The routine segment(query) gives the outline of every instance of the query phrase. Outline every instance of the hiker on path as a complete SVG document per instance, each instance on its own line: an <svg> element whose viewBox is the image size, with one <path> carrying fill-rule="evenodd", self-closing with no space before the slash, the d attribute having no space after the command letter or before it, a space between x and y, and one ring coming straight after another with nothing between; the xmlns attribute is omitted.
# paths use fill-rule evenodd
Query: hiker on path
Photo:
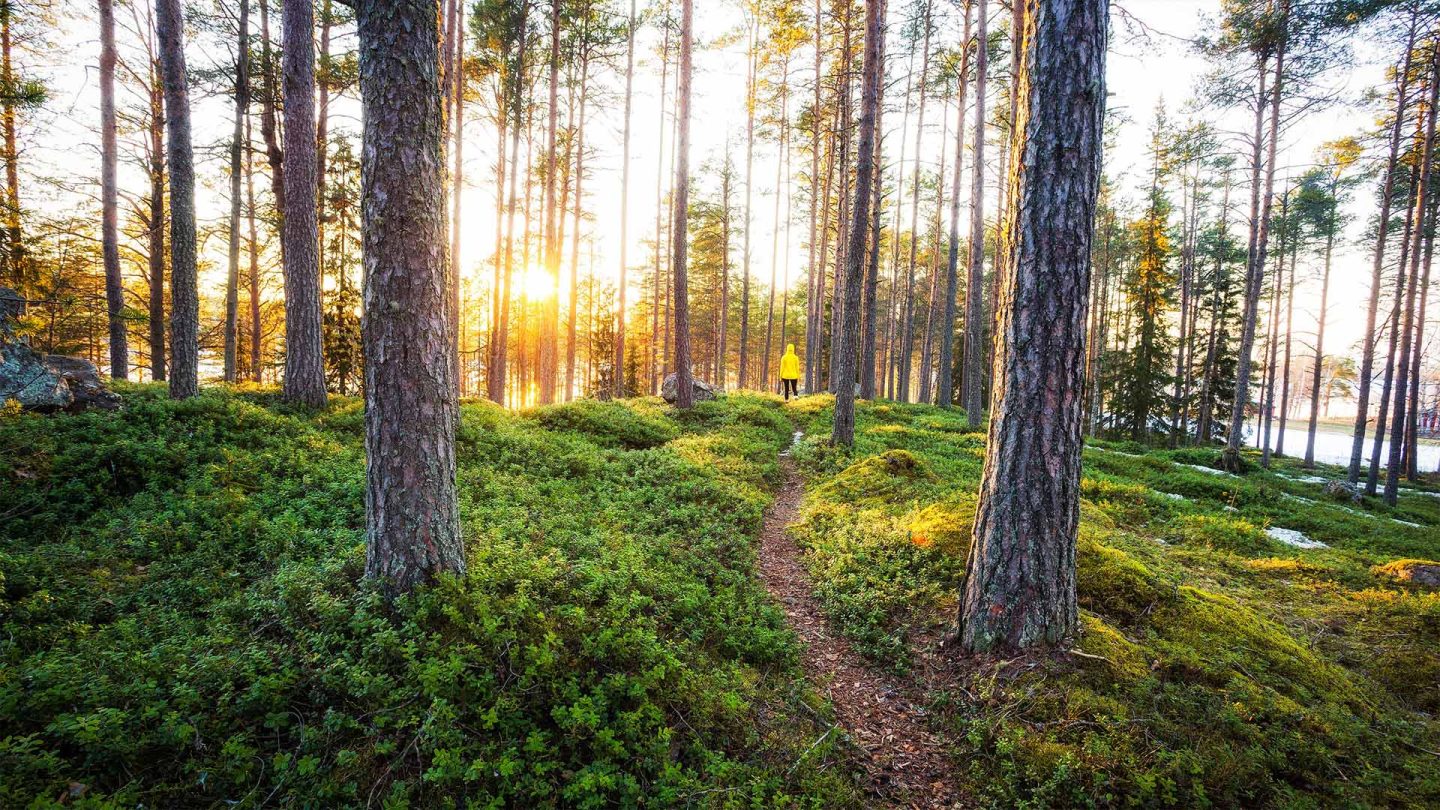
<svg viewBox="0 0 1440 810"><path fill-rule="evenodd" d="M787 401L793 393L798 397L798 382L800 370L800 363L793 343L787 345L786 350L780 361L780 376L782 383L784 397Z"/></svg>

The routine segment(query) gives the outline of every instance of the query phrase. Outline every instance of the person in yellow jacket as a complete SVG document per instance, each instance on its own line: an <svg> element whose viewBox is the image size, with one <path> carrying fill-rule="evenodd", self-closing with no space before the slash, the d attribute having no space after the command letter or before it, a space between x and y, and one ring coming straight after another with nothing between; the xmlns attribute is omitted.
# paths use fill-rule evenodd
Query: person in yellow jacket
<svg viewBox="0 0 1440 810"><path fill-rule="evenodd" d="M786 350L780 361L780 374L785 400L789 399L792 393L798 396L798 381L800 373L800 363L793 343L787 345Z"/></svg>

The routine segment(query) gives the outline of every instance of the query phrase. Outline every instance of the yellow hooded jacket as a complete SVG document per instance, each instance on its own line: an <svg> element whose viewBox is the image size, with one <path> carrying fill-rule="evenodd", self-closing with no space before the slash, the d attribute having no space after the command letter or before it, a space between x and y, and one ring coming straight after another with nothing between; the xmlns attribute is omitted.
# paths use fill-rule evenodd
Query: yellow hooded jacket
<svg viewBox="0 0 1440 810"><path fill-rule="evenodd" d="M786 352L782 357L780 363L780 379L794 380L798 380L800 374L799 359L795 351L794 344L787 344Z"/></svg>

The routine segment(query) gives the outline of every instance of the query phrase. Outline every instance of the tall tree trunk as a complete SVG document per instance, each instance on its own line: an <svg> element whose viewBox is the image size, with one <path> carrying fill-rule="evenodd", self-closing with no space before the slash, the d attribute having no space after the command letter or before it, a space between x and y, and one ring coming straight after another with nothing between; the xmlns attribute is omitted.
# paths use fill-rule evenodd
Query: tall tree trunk
<svg viewBox="0 0 1440 810"><path fill-rule="evenodd" d="M788 69L789 63L788 56L782 61L780 80L780 111L778 123L777 146L776 185L774 195L774 207L771 258L771 275L766 320L766 333L761 373L762 385L764 389L773 391L770 360L773 350L775 300L778 292L783 296L783 291L777 290L776 284L779 259L778 251L780 242L782 188L785 184L786 157L788 153Z"/></svg>
<svg viewBox="0 0 1440 810"><path fill-rule="evenodd" d="M692 373L691 375L687 267L689 166L689 137L692 79L692 32L693 0L682 0L677 97L678 133L673 201L672 250L675 345L675 365L677 380L676 406L682 410L693 406Z"/></svg>
<svg viewBox="0 0 1440 810"><path fill-rule="evenodd" d="M1437 213L1437 207L1432 197L1429 217L1432 224L1425 237L1425 254L1423 260L1418 298L1418 311L1415 322L1414 350L1412 355L1411 378L1412 394L1408 410L1403 468L1408 479L1415 483L1420 480L1417 455L1418 451L1418 415L1421 393L1420 376L1424 343L1423 339L1430 285L1435 233L1433 223Z"/></svg>
<svg viewBox="0 0 1440 810"><path fill-rule="evenodd" d="M559 167L557 133L561 23L561 0L551 0L551 42L549 66L549 96L546 150L546 163L544 209L544 261L547 274L551 280L553 290L559 290L560 252L557 237L557 175ZM558 294L541 302L542 311L538 369L539 374L538 391L540 404L554 403L557 377L558 309Z"/></svg>
<svg viewBox="0 0 1440 810"><path fill-rule="evenodd" d="M858 371L860 388L859 397L865 400L873 400L876 396L876 326L883 205L883 158L884 150L883 103L878 102L875 114L875 135L871 207L868 216L868 256L864 273L863 296L860 305L862 309L862 331L859 347ZM879 74L877 96L883 97L885 82L885 44L883 36L878 46Z"/></svg>
<svg viewBox="0 0 1440 810"><path fill-rule="evenodd" d="M149 124L149 171L150 187L148 221L148 258L149 292L148 309L151 380L158 382L167 380L165 283L166 261L165 257L166 243L165 199L167 179L165 145L165 119L163 82L159 75L158 60L151 68Z"/></svg>
<svg viewBox="0 0 1440 810"><path fill-rule="evenodd" d="M1284 359L1280 370L1282 383L1281 403L1279 413L1278 435L1275 452L1276 456L1285 456L1284 447L1290 403L1291 383L1291 365L1293 322L1293 310L1298 243L1299 238L1291 238L1290 243L1289 283L1284 285L1286 291L1284 341Z"/></svg>
<svg viewBox="0 0 1440 810"><path fill-rule="evenodd" d="M6 175L5 204L5 232L6 242L4 260L9 270L9 276L21 295L23 309L27 297L23 242L21 234L21 211L19 195L18 150L16 127L16 111L18 99L9 97L0 106L0 127L3 131L3 144ZM15 3L11 0L0 3L0 82L13 97L17 83L12 65L12 19L15 14Z"/></svg>
<svg viewBox="0 0 1440 810"><path fill-rule="evenodd" d="M589 58L588 52L581 55L581 67L578 126L574 137L576 142L576 154L574 166L575 176L574 182L575 194L573 213L573 232L567 330L567 353L565 391L566 402L572 400L575 394L574 384L576 368L577 314L577 292L581 216L583 205L582 191L584 174L585 128L588 92ZM586 34L582 33L582 40Z"/></svg>
<svg viewBox="0 0 1440 810"><path fill-rule="evenodd" d="M724 164L721 181L721 265L718 277L720 302L715 321L715 345L711 347L714 352L713 377L722 388L726 383L726 359L728 352L728 330L731 220L731 184L733 175L729 152L728 138L724 154Z"/></svg>
<svg viewBox="0 0 1440 810"><path fill-rule="evenodd" d="M262 337L258 234L254 187L253 137L251 118L248 114L245 120L245 162L246 208L248 227L248 285L250 361L249 371L251 380L259 384L262 375L261 362Z"/></svg>
<svg viewBox="0 0 1440 810"><path fill-rule="evenodd" d="M275 73L275 64L269 25L269 0L260 0L261 24L261 59L266 91L262 101L261 132L266 145L267 160L270 168L272 192L277 215L283 224L285 206L284 158L280 143L278 129L278 111L280 106L279 87L280 81ZM285 245L283 237L281 243L281 253L282 267L285 262Z"/></svg>
<svg viewBox="0 0 1440 810"><path fill-rule="evenodd" d="M744 220L742 240L741 319L739 341L738 375L737 384L743 390L749 386L748 363L749 347L751 244L753 189L753 164L757 74L758 70L759 26L758 18L752 19L747 62L746 106L746 146Z"/></svg>
<svg viewBox="0 0 1440 810"><path fill-rule="evenodd" d="M1079 512L1084 345L1090 251L1101 168L1108 3L1103 0L1025 0L1024 23L1020 36L1017 123L1007 226L1009 255L998 296L998 340L988 448L961 606L959 641L964 650L975 653L1057 644L1073 636L1078 626L1075 562Z"/></svg>
<svg viewBox="0 0 1440 810"><path fill-rule="evenodd" d="M327 401L322 338L322 314L319 278L315 115L315 59L313 33L313 3L309 0L285 0L282 50L284 89L285 198L288 206L282 221L286 302L286 336L283 396L287 401L312 407L323 407Z"/></svg>
<svg viewBox="0 0 1440 810"><path fill-rule="evenodd" d="M318 257L317 268L323 305L323 293L326 268L325 261L326 256L327 182L331 64L332 0L324 0L321 5L320 24L320 47L316 81L319 99L317 107L316 125L317 229Z"/></svg>
<svg viewBox="0 0 1440 810"><path fill-rule="evenodd" d="M1394 297L1389 318L1389 337L1374 435L1365 489L1366 494L1374 496L1377 492L1388 417L1399 335L1401 313L1404 301L1405 279L1405 268L1410 264L1408 260L1412 231L1422 225L1416 222L1415 208L1407 202L1405 223L1396 275ZM1423 139L1424 125L1424 107L1417 118L1416 149ZM1418 177L1419 165L1413 161L1410 167L1409 188L1413 194Z"/></svg>
<svg viewBox="0 0 1440 810"><path fill-rule="evenodd" d="M1264 188L1261 192L1262 161L1261 156L1263 114L1267 106L1266 87L1267 58L1262 57L1259 64L1259 88L1256 99L1256 113L1252 167L1251 234L1247 262L1247 275L1237 373L1235 403L1226 447L1222 455L1221 465L1232 472L1241 470L1240 448L1243 441L1245 409L1249 401L1249 384L1259 302L1262 291L1269 230L1279 126L1279 117L1283 88L1286 36L1282 33L1275 61L1275 79L1272 93L1268 100L1270 115L1269 137L1263 172ZM1288 26L1289 0L1282 0L1282 26Z"/></svg>
<svg viewBox="0 0 1440 810"><path fill-rule="evenodd" d="M1266 341L1265 376L1260 400L1261 404L1260 422L1262 426L1262 466L1268 470L1271 464L1272 448L1271 440L1275 400L1276 374L1279 340L1279 313L1281 306L1281 289L1284 278L1285 240L1280 239L1279 258L1271 291L1271 300ZM1288 200L1288 194L1282 198L1282 213L1286 204L1283 200Z"/></svg>
<svg viewBox="0 0 1440 810"><path fill-rule="evenodd" d="M110 367L111 378L123 380L128 378L129 366L127 331L123 316L124 293L119 252L118 229L118 155L114 90L116 58L113 0L99 0L99 11L101 46L100 66L101 122L102 252L105 271Z"/></svg>
<svg viewBox="0 0 1440 810"><path fill-rule="evenodd" d="M238 323L240 244L242 196L243 153L245 132L244 126L249 104L248 56L248 24L249 0L240 0L239 24L237 41L235 85L235 111L230 158L230 189L231 195L225 311L223 372L225 382L234 383L237 378Z"/></svg>
<svg viewBox="0 0 1440 810"><path fill-rule="evenodd" d="M819 348L815 333L815 302L813 293L817 286L818 278L823 276L824 253L817 250L818 230L824 227L821 221L820 197L816 196L821 184L819 180L822 124L821 99L823 46L822 7L821 0L814 0L814 74L811 125L811 168L809 180L810 218L807 248L807 292L807 313L805 337L805 391L809 393L816 391Z"/></svg>
<svg viewBox="0 0 1440 810"><path fill-rule="evenodd" d="M631 0L627 32L626 70L625 79L625 107L622 143L621 200L619 243L619 271L617 287L617 305L615 325L615 349L612 372L614 396L621 397L626 396L625 379L625 343L627 288L629 193L631 135L636 18L636 0Z"/></svg>
<svg viewBox="0 0 1440 810"><path fill-rule="evenodd" d="M853 64L852 48L853 38L853 4L846 2L844 6L840 60L840 83L836 97L839 125L833 137L838 143L838 189L833 294L831 298L829 347L830 365L828 387L831 393L837 393L836 365L841 346L844 308L848 293L842 288L846 278L848 238L848 229L851 224L850 169L852 158L850 151L850 138L852 115L851 75Z"/></svg>
<svg viewBox="0 0 1440 810"><path fill-rule="evenodd" d="M1413 231L1410 249L1406 300L1403 310L1403 323L1400 335L1400 353L1394 385L1394 407L1384 497L1386 504L1396 506L1403 448L1406 439L1404 434L1412 345L1417 287L1423 236L1426 230L1427 194L1430 181L1436 130L1436 107L1440 94L1440 52L1432 48L1425 135L1414 205L1416 226Z"/></svg>
<svg viewBox="0 0 1440 810"><path fill-rule="evenodd" d="M658 118L657 151L656 201L654 241L653 290L651 320L651 330L648 342L649 354L650 395L658 393L659 380L658 365L664 360L657 360L657 340L660 336L662 327L660 319L662 282L664 271L662 264L662 223L665 213L663 186L665 164L659 157L663 154L665 125L665 117L662 113ZM668 75L670 46L669 1L665 1L661 15L663 29L661 50L662 66L660 89L660 110L665 110L665 98L668 88Z"/></svg>
<svg viewBox="0 0 1440 810"><path fill-rule="evenodd" d="M1382 186L1371 282L1371 287L1360 370L1358 377L1357 411L1347 478L1352 485L1358 484L1369 413L1369 404L1377 338L1376 329L1379 302L1383 287L1382 278L1387 235L1391 210L1395 175L1406 115L1408 89L1414 50L1418 13L1412 8L1411 18L1402 66L1397 74L1396 105L1390 133L1390 147Z"/></svg>
<svg viewBox="0 0 1440 810"><path fill-rule="evenodd" d="M921 347L921 375L919 383L919 402L932 403L934 390L934 350L938 342L937 331L941 316L940 305L943 294L941 278L940 255L943 228L941 215L944 201L944 180L946 165L946 155L942 148L937 176L934 227L934 240L929 278L929 293L927 299L927 319ZM948 99L941 109L942 129L940 143L948 142Z"/></svg>
<svg viewBox="0 0 1440 810"><path fill-rule="evenodd" d="M1304 462L1305 469L1313 469L1315 462L1314 453L1319 414L1321 377L1324 357L1324 340L1328 306L1328 297L1334 241L1335 223L1335 209L1333 204L1335 189L1332 182L1332 206L1324 256L1322 279L1322 292L1318 317L1315 348L1314 364L1311 380L1311 405Z"/></svg>
<svg viewBox="0 0 1440 810"><path fill-rule="evenodd" d="M444 167L441 143L443 126L437 32L439 6L437 0L356 0L361 96L365 111L362 156L362 205L365 278L364 324L367 482L366 574L391 594L402 593L445 572L464 574L466 563L459 527L456 482L455 441L458 413L450 354L454 349L446 316Z"/></svg>
<svg viewBox="0 0 1440 810"><path fill-rule="evenodd" d="M186 62L184 53L183 16L180 0L157 0L157 27L167 115L171 232L171 364L168 392L172 398L183 399L198 395L198 288L196 261L196 225L194 175Z"/></svg>
<svg viewBox="0 0 1440 810"><path fill-rule="evenodd" d="M520 22L515 68L512 75L505 75L506 88L504 103L508 107L509 124L511 140L508 170L508 202L505 207L504 262L503 280L497 275L497 300L490 344L490 357L487 378L487 398L498 404L505 405L511 298L514 263L514 234L517 199L518 164L521 132L525 127L523 105L525 78L525 58L528 35L529 0L522 0L519 10Z"/></svg>
<svg viewBox="0 0 1440 810"><path fill-rule="evenodd" d="M852 221L848 233L849 243L845 252L845 276L842 288L844 296L839 349L833 361L836 392L832 431L832 443L848 447L854 442L857 353L859 338L861 292L865 260L865 251L875 170L876 122L882 89L885 0L865 0L865 31L861 86L862 96L856 159L855 196Z"/></svg>
<svg viewBox="0 0 1440 810"><path fill-rule="evenodd" d="M966 292L966 315L964 345L964 406L968 427L975 428L981 424L984 405L983 397L985 354L984 300L982 292L984 285L984 175L985 143L984 133L988 77L988 27L987 0L978 0L979 5L977 34L975 130L973 156L969 263Z"/></svg>
<svg viewBox="0 0 1440 810"><path fill-rule="evenodd" d="M955 150L951 196L945 294L941 328L940 361L937 403L942 408L950 408L953 403L953 356L955 329L955 300L958 290L959 230L959 206L963 165L964 121L970 54L969 47L972 10L975 4L967 2L958 83L959 90L956 118ZM983 157L983 148L979 145L984 139L983 98L977 98L974 152ZM979 29L977 50L983 53L987 47L985 0L979 0L980 10ZM972 183L979 188L983 179L983 164L977 163Z"/></svg>
<svg viewBox="0 0 1440 810"><path fill-rule="evenodd" d="M464 180L463 146L465 75L464 67L465 19L465 3L457 2L452 31L454 60L452 76L453 110L453 167L450 180L452 196L451 206L448 275L449 316L454 344L452 375L460 395L465 394L465 378L461 364L461 341L463 317L461 294L460 238L461 232L461 205Z"/></svg>

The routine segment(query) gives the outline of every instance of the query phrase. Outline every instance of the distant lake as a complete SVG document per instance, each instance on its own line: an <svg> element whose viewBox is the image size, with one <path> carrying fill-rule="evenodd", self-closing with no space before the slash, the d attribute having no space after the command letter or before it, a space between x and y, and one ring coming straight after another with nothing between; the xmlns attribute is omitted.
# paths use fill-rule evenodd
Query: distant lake
<svg viewBox="0 0 1440 810"><path fill-rule="evenodd" d="M1321 428L1316 434L1315 461L1348 466L1352 454L1353 434ZM1435 471L1440 468L1440 445L1428 444L1422 442L1418 447L1418 466L1421 472ZM1307 430L1287 428L1285 435L1285 452L1288 457L1304 458L1307 436ZM1364 454L1365 464L1373 447L1373 428L1367 432ZM1247 442L1254 447L1260 447L1259 434L1247 435ZM1381 463L1383 467L1388 457L1390 442L1386 441L1382 450ZM1272 448L1278 437L1278 431L1272 428Z"/></svg>

